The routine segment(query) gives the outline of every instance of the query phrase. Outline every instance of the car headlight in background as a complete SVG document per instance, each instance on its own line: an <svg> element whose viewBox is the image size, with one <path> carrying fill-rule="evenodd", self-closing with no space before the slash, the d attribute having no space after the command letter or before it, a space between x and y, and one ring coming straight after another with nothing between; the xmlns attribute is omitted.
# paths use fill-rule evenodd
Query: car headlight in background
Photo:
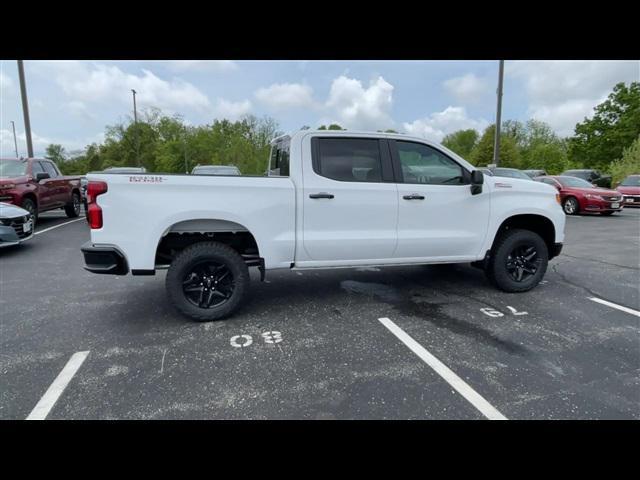
<svg viewBox="0 0 640 480"><path fill-rule="evenodd" d="M598 195L590 194L585 194L586 199L599 200L602 198Z"/></svg>

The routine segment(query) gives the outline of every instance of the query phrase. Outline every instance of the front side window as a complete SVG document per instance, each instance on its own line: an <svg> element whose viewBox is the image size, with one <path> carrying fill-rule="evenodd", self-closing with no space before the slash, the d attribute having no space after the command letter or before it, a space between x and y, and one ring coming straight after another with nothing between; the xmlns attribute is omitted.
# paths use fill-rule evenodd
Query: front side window
<svg viewBox="0 0 640 480"><path fill-rule="evenodd" d="M382 164L379 139L365 138L317 138L317 161L313 163L315 172L324 177L339 181L350 182L382 182Z"/></svg>
<svg viewBox="0 0 640 480"><path fill-rule="evenodd" d="M402 141L396 141L398 155L403 181L403 183L429 184L436 185L458 185L466 183L464 177L462 167L454 161L442 153L426 145L417 143Z"/></svg>
<svg viewBox="0 0 640 480"><path fill-rule="evenodd" d="M45 169L46 173L49 173L50 177L51 178L55 178L59 175L57 170L55 166L50 162L40 162L44 169Z"/></svg>

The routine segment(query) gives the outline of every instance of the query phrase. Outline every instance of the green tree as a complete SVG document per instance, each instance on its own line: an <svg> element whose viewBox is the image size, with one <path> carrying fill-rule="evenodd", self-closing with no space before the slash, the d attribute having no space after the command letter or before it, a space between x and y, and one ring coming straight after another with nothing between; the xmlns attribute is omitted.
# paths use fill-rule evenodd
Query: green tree
<svg viewBox="0 0 640 480"><path fill-rule="evenodd" d="M62 145L58 144L51 144L46 147L45 158L51 160L59 166L63 164L66 160L67 155L65 149Z"/></svg>
<svg viewBox="0 0 640 480"><path fill-rule="evenodd" d="M460 130L447 135L446 135L442 141L442 145L448 148L462 157L468 159L477 143L479 135L477 131L473 129L468 129L466 130Z"/></svg>
<svg viewBox="0 0 640 480"><path fill-rule="evenodd" d="M575 135L570 139L569 152L570 160L581 163L587 167L608 170L609 163L622 157L623 150L631 145L640 133L640 82L633 82L628 85L621 83L616 84L612 92L605 101L595 107L593 117L577 124L575 128Z"/></svg>
<svg viewBox="0 0 640 480"><path fill-rule="evenodd" d="M486 128L482 136L471 153L470 158L472 163L477 166L483 166L493 163L495 127L493 124ZM520 168L521 156L516 141L510 135L501 135L500 142L500 149L499 164L501 167Z"/></svg>
<svg viewBox="0 0 640 480"><path fill-rule="evenodd" d="M640 136L638 136L632 144L623 151L622 157L611 163L610 171L612 176L612 185L614 185L622 180L629 175L634 174L640 174Z"/></svg>

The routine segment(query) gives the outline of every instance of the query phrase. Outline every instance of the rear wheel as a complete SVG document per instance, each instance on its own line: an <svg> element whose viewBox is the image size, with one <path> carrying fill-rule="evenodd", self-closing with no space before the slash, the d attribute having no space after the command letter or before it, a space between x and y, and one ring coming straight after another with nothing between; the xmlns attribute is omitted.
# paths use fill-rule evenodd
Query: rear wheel
<svg viewBox="0 0 640 480"><path fill-rule="evenodd" d="M566 215L574 215L579 213L579 204L576 198L574 197L569 197L564 201L563 205L563 209Z"/></svg>
<svg viewBox="0 0 640 480"><path fill-rule="evenodd" d="M78 217L80 213L81 209L81 201L79 193L72 193L72 203L64 207L65 213L69 218Z"/></svg>
<svg viewBox="0 0 640 480"><path fill-rule="evenodd" d="M522 292L530 290L538 284L546 272L548 261L548 250L545 242L539 235L532 231L519 229L505 231L498 239L492 252L486 272L489 279L500 289L507 292Z"/></svg>
<svg viewBox="0 0 640 480"><path fill-rule="evenodd" d="M249 283L249 274L248 269L241 255L227 245L215 242L200 242L186 248L175 257L168 271L166 279L166 288L171 303L183 314L197 321L210 321L224 318L233 313L239 306L248 291Z"/></svg>
<svg viewBox="0 0 640 480"><path fill-rule="evenodd" d="M24 200L23 201L21 207L26 210L31 214L34 228L37 221L38 214L37 212L37 208L35 203L32 199L28 198Z"/></svg>

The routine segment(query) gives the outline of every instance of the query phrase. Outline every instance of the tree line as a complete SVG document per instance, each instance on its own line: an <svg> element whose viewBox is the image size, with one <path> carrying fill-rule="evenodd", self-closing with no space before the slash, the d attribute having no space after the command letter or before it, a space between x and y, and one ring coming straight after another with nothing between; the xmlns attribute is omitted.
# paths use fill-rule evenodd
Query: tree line
<svg viewBox="0 0 640 480"><path fill-rule="evenodd" d="M259 118L250 115L234 122L227 120L215 120L210 124L195 126L187 125L180 115L167 116L157 109L150 109L142 114L137 123L130 121L106 127L105 142L91 144L79 155L69 158L62 145L49 145L46 156L57 163L65 174L81 175L113 166L143 166L150 172L186 173L199 164L236 165L243 174L262 174L266 171L271 139L282 134L275 119L268 117ZM594 168L613 175L614 182L631 173L640 173L640 82L618 83L605 101L595 107L593 117L576 124L574 136L560 138L547 123L533 119L527 121L507 120L501 124L500 166L524 169L544 169L550 174L557 174L570 168ZM493 162L495 125L490 125L481 134L472 129L456 131L444 137L442 144L477 166L484 166ZM317 127L322 130L345 130L339 124ZM385 132L396 132L388 128Z"/></svg>

